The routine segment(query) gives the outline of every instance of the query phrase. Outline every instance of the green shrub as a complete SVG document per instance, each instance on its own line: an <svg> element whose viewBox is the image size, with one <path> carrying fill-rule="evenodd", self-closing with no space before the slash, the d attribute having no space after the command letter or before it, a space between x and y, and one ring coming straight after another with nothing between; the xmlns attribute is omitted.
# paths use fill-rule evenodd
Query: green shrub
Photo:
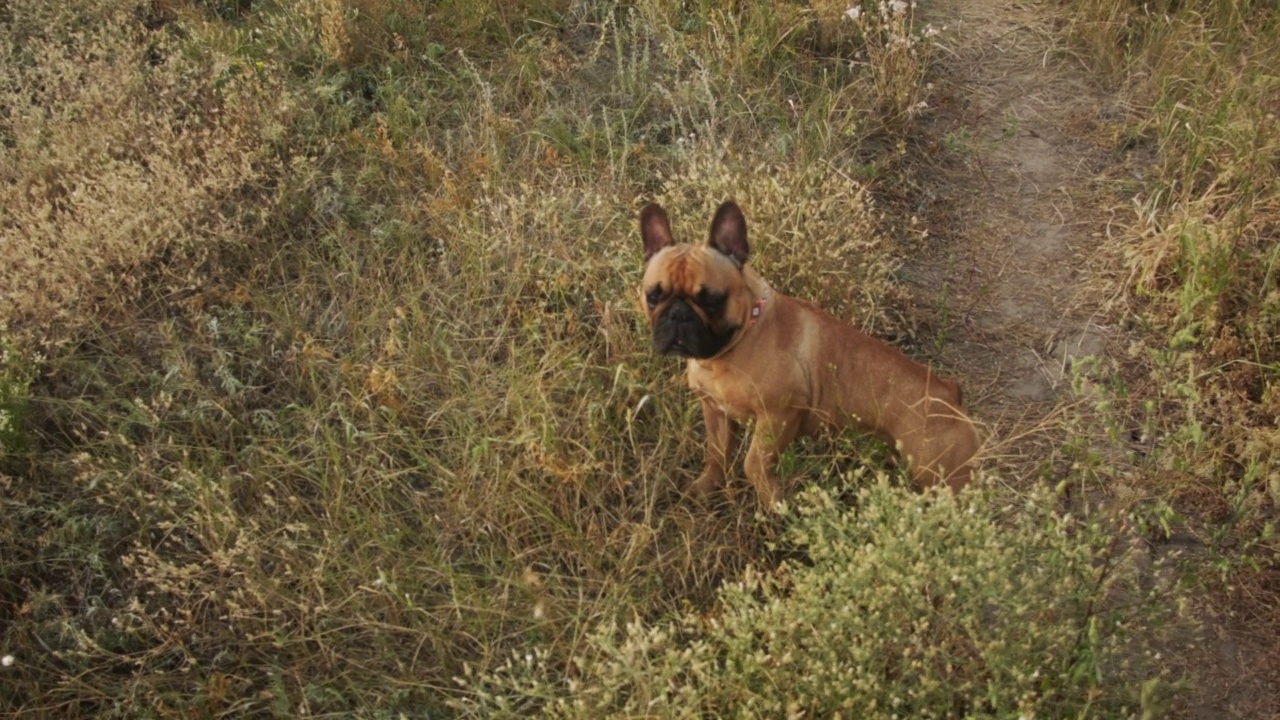
<svg viewBox="0 0 1280 720"><path fill-rule="evenodd" d="M520 717L536 711L550 717L848 717L852 718L1055 717L1136 713L1141 701L1136 683L1154 656L1131 641L1136 637L1152 638L1148 625L1168 614L1167 590L1153 583L1146 557L1099 520L1057 515L1049 492L1033 492L1019 505L1001 507L988 492L969 492L960 498L924 496L888 486L883 480L861 488L814 489L802 495L790 515L784 542L794 558L774 570L749 569L738 581L724 586L714 609L658 621L606 622L587 636L569 659L541 651L523 651L497 671L460 679L470 696L456 707L468 717ZM852 507L839 499L853 494Z"/></svg>

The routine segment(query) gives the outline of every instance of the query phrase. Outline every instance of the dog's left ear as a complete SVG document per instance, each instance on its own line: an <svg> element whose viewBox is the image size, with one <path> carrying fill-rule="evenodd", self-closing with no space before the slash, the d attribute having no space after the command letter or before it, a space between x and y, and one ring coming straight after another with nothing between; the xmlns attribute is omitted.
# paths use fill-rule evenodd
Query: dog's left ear
<svg viewBox="0 0 1280 720"><path fill-rule="evenodd" d="M745 265L749 252L747 237L747 228L744 214L735 202L728 200L719 207L714 216L711 226L709 243L711 247L734 260L739 267Z"/></svg>

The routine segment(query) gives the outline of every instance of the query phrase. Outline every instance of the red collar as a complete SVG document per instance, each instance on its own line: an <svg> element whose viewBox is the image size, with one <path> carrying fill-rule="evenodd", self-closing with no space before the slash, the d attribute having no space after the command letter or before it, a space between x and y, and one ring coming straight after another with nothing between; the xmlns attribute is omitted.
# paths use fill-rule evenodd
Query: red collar
<svg viewBox="0 0 1280 720"><path fill-rule="evenodd" d="M753 306L747 323L739 333L731 340L729 344L713 357L707 358L702 361L713 360L726 354L737 345L750 327L762 316L767 300L767 296L759 299ZM702 362L691 358L690 362Z"/></svg>
<svg viewBox="0 0 1280 720"><path fill-rule="evenodd" d="M752 308L747 326L748 328L756 322L760 317L766 304L766 298L761 298L756 302Z"/></svg>

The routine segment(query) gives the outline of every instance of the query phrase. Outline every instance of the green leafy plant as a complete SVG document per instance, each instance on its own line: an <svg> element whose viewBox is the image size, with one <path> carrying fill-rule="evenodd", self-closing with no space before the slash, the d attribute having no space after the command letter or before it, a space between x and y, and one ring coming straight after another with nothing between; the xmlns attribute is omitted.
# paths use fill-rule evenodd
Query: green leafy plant
<svg viewBox="0 0 1280 720"><path fill-rule="evenodd" d="M467 717L518 717L534 711L548 717L582 718L654 716L671 717L1059 717L1136 713L1144 702L1133 679L1149 672L1160 683L1152 649L1132 644L1135 638L1153 639L1150 626L1168 616L1167 589L1159 586L1138 547L1120 538L1103 519L1057 515L1049 493L1032 493L1016 506L1003 506L979 490L954 498L925 496L888 486L883 479L855 488L814 489L803 494L790 511L782 545L802 556L775 569L750 569L719 592L716 605L705 612L688 612L671 619L602 622L568 658L542 650L524 651L497 670L460 679L471 697L456 705ZM836 499L839 494L854 498L850 507Z"/></svg>

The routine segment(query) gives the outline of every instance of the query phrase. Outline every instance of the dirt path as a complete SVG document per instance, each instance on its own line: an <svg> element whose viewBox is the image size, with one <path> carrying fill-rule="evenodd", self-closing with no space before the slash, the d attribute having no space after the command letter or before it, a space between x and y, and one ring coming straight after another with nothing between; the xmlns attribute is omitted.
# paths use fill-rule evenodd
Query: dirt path
<svg viewBox="0 0 1280 720"><path fill-rule="evenodd" d="M1118 163L1116 154L1103 145L1112 99L1087 83L1081 68L1056 54L1051 10L1036 3L1005 0L941 0L931 11L950 26L944 64L949 74L940 90L941 106L931 122L929 143L936 146L937 166L929 169L930 182L922 187L924 216L935 241L925 260L907 269L920 297L930 298L944 356L969 378L970 404L985 421L1000 427L1019 426L1049 412L1061 397L1073 358L1103 352L1114 333L1100 321L1100 299L1093 296L1087 266L1102 239L1109 210L1116 201L1098 189Z"/></svg>
<svg viewBox="0 0 1280 720"><path fill-rule="evenodd" d="M943 72L919 152L914 211L931 233L925 248L904 271L927 327L922 335L936 342L932 356L966 381L968 404L995 440L992 462L1005 467L1008 478L1039 478L1068 433L1057 420L1071 413L1071 362L1086 355L1122 356L1129 342L1121 329L1107 325L1105 284L1098 280L1097 258L1115 208L1124 206L1137 189L1136 179L1149 159L1119 150L1116 140L1122 110L1118 99L1090 83L1084 66L1065 51L1055 20L1059 8L1041 0L937 0L926 8L931 22L945 25ZM1175 704L1173 716L1196 718L1280 718L1280 691L1272 679L1280 676L1269 638L1259 638L1243 620L1227 617L1220 602L1200 597L1196 613L1205 628L1196 641L1174 650L1173 672L1195 672L1198 688Z"/></svg>

